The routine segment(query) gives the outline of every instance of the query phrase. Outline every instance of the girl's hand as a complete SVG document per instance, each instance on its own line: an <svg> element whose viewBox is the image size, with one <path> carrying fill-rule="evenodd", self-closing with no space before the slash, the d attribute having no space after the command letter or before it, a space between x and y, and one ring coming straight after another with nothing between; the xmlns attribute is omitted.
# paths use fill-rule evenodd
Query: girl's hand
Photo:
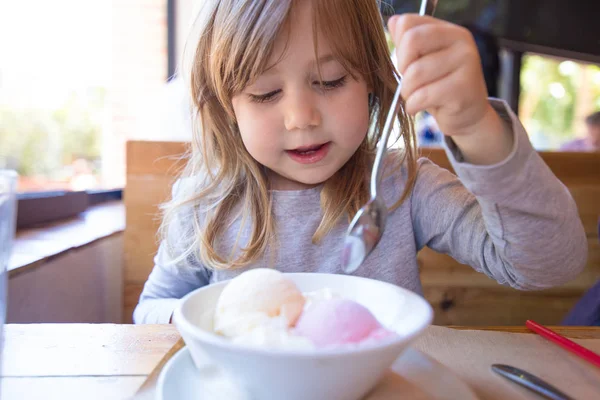
<svg viewBox="0 0 600 400"><path fill-rule="evenodd" d="M431 17L410 14L390 18L388 27L396 47L397 67L403 77L402 95L405 100L407 113L413 114L425 110L432 114L443 133L452 137L462 153L465 161L476 164L492 164L504 160L511 152L513 141L509 126L501 120L489 103L478 51L471 33L466 29L457 25Z"/></svg>

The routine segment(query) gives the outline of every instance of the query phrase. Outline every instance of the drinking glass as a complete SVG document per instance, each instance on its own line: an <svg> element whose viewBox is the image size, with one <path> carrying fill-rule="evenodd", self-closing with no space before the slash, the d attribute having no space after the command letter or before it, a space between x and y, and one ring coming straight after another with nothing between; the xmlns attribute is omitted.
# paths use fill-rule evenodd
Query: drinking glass
<svg viewBox="0 0 600 400"><path fill-rule="evenodd" d="M16 210L17 206L16 199L17 174L12 170L0 170L0 376L2 376L2 361L4 334L3 334L7 308L7 269L10 257L13 239L14 239L16 218Z"/></svg>

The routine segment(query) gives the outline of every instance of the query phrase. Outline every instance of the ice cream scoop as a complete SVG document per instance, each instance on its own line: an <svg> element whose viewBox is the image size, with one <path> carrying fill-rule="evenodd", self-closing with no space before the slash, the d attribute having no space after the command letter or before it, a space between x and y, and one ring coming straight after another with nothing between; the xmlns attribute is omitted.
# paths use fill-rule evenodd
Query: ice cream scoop
<svg viewBox="0 0 600 400"><path fill-rule="evenodd" d="M305 310L299 319L294 330L297 335L308 338L318 347L330 346L359 343L369 339L375 340L394 334L382 326L367 308L352 300L335 298L330 300L320 302Z"/></svg>
<svg viewBox="0 0 600 400"><path fill-rule="evenodd" d="M305 303L305 299L301 292L291 280L286 279L282 273L273 269L260 268L246 271L233 279L225 286L217 302L214 319L214 332L233 338L249 334L256 328L268 326L272 329L279 328L285 330L294 325L302 312Z"/></svg>

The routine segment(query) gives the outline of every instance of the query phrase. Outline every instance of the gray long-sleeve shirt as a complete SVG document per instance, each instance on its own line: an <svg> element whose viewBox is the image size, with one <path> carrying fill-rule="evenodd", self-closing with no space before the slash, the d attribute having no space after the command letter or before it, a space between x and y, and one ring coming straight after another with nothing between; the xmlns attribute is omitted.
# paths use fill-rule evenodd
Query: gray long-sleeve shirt
<svg viewBox="0 0 600 400"><path fill-rule="evenodd" d="M476 166L462 162L460 153L447 138L445 150L459 178L426 159L419 159L417 179L411 194L401 206L389 214L385 232L379 244L355 274L396 284L422 294L416 255L425 246L447 254L505 285L524 290L541 289L561 284L573 278L584 268L587 257L587 241L574 201L566 188L553 174L530 144L527 134L518 119L503 101L491 99L491 104L501 117L511 125L514 138L514 147L509 157L499 164L488 166ZM340 258L348 223L345 217L317 244L312 244L311 239L321 219L320 186L306 190L273 192L278 246L260 260L246 268L274 267L283 272L314 272L341 273ZM179 299L194 289L238 275L246 269L224 270L210 270L194 257L187 257L184 262L168 263L174 255L163 242L155 258L155 265L145 285L134 314L135 323L167 323ZM405 175L401 172L383 179L383 194L388 206L397 201L404 187ZM225 232L220 248L229 250L238 236L239 220ZM192 221L182 217L182 229L189 231ZM247 228L241 236L243 244L250 234Z"/></svg>

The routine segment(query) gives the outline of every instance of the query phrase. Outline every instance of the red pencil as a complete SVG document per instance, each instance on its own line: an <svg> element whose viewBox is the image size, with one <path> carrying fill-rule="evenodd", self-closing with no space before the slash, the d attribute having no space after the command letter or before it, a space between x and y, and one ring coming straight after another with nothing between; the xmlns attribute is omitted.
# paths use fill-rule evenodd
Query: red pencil
<svg viewBox="0 0 600 400"><path fill-rule="evenodd" d="M531 320L526 320L526 327L543 337L557 344L567 350L582 358L600 368L600 356L592 351L587 349L549 329Z"/></svg>

